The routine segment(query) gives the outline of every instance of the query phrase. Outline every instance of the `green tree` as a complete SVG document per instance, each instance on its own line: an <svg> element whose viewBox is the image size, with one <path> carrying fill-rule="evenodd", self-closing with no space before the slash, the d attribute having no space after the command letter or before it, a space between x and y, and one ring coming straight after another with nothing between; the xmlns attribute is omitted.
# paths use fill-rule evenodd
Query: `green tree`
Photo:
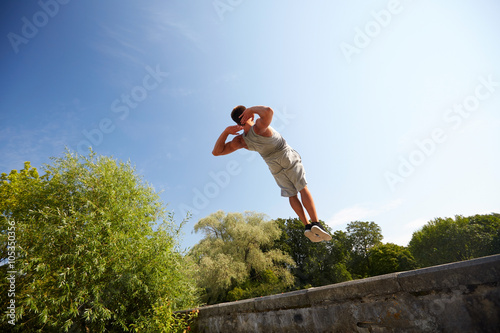
<svg viewBox="0 0 500 333"><path fill-rule="evenodd" d="M279 292L293 284L293 277L289 269L295 265L290 257L279 250L271 248L272 242L280 236L280 230L273 221L267 221L264 215L251 212L243 214L218 211L199 221L194 227L195 232L202 231L205 237L190 251L190 256L198 267L198 285L205 290L205 300L208 304L212 304L225 301L265 295Z"/></svg>
<svg viewBox="0 0 500 333"><path fill-rule="evenodd" d="M275 247L290 255L296 263L296 267L292 269L296 283L295 288L298 289L310 287L314 287L346 281L351 280L351 276L347 270L345 263L347 258L346 237L345 233L338 231L332 235L332 240L328 242L311 242L308 238L304 236L304 225L298 218L290 218L288 219L277 219L276 223L282 231L280 238L275 241ZM331 230L326 225L327 230L331 233Z"/></svg>
<svg viewBox="0 0 500 333"><path fill-rule="evenodd" d="M97 157L92 151L88 157L66 152L63 157L53 159L53 165L46 165L43 177L27 162L21 171L12 170L9 175L2 173L0 187L0 241L4 250L9 241L9 226L15 232L14 257L9 261L8 252L2 251L2 276L6 276L6 271L17 271L15 283L16 326L8 325L9 318L3 315L0 328L4 331L85 332L121 332L130 330L160 332L174 332L185 328L186 322L176 318L172 311L194 306L195 291L188 275L186 264L176 246L173 216L167 212L157 193L139 177L130 163L118 162L108 157ZM2 309L6 309L8 301L6 280L1 280Z"/></svg>
<svg viewBox="0 0 500 333"><path fill-rule="evenodd" d="M346 228L347 234L347 241L349 242L351 250L350 253L350 259L348 264L348 268L354 278L362 278L370 276L371 264L369 257L369 252L372 247L380 245L383 238L380 227L375 222L369 222L355 221L349 223Z"/></svg>
<svg viewBox="0 0 500 333"><path fill-rule="evenodd" d="M420 230L414 233L409 244L410 250L420 267L425 267L470 259L497 253L496 244L500 230L500 214L490 214L488 215L477 215L469 217L465 217L458 215L454 218L437 218L429 222Z"/></svg>
<svg viewBox="0 0 500 333"><path fill-rule="evenodd" d="M491 254L496 254L500 253L500 228L498 228L496 232L496 234L493 230L491 234L493 235L491 243ZM500 219L500 214L493 213L492 212L491 217L494 221L498 219Z"/></svg>
<svg viewBox="0 0 500 333"><path fill-rule="evenodd" d="M370 261L370 276L374 276L396 272L411 270L417 268L416 262L408 248L391 243L386 243L373 246L369 250L368 256Z"/></svg>
<svg viewBox="0 0 500 333"><path fill-rule="evenodd" d="M477 234L477 238L473 240L474 242L474 250L473 257L480 257L500 253L499 242L498 236L500 235L500 214L492 213L485 215L476 215L468 217L470 230L476 234Z"/></svg>

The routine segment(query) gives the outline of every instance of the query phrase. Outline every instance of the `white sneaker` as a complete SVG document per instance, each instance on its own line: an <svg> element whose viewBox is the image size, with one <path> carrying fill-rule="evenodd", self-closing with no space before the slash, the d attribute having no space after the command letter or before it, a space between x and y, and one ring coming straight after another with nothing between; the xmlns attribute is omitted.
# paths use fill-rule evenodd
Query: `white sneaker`
<svg viewBox="0 0 500 333"><path fill-rule="evenodd" d="M321 242L323 239L321 237L311 230L313 224L308 224L305 226L305 230L304 232L305 236L311 240L313 242Z"/></svg>
<svg viewBox="0 0 500 333"><path fill-rule="evenodd" d="M329 241L333 238L331 236L322 225L320 222L312 222L311 225L311 231L318 236L321 240L325 241Z"/></svg>

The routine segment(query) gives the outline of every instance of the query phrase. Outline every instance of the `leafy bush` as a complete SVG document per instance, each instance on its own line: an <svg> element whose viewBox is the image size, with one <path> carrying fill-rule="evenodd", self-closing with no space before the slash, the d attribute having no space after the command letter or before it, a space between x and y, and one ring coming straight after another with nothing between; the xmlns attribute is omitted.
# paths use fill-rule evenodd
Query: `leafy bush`
<svg viewBox="0 0 500 333"><path fill-rule="evenodd" d="M146 331L147 327L166 328L152 331L171 331L171 327L186 326L173 316L173 311L193 306L195 301L195 290L188 274L187 264L177 248L174 217L167 212L157 193L139 177L130 163L118 162L108 157L97 157L92 151L88 157L66 152L62 158L55 158L53 165L46 165L43 177L27 162L21 171L12 170L9 175L2 173L0 187L0 221L2 250L7 242L8 228L15 225L15 249L16 293L16 327L9 324L3 315L0 330L59 332L63 331L80 332L121 332L136 328ZM9 266L7 252L1 252L2 276L13 269ZM1 282L2 307L7 308L6 282L4 278Z"/></svg>

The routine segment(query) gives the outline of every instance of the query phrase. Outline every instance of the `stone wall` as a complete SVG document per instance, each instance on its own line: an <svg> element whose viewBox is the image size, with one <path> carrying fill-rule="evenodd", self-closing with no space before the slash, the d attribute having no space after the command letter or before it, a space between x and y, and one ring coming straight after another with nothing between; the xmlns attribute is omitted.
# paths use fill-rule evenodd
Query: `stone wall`
<svg viewBox="0 0 500 333"><path fill-rule="evenodd" d="M347 333L362 332L500 332L500 255L496 255L477 259L411 271L391 274L304 290L240 301L201 307L194 331L205 333L274 332L343 332Z"/></svg>

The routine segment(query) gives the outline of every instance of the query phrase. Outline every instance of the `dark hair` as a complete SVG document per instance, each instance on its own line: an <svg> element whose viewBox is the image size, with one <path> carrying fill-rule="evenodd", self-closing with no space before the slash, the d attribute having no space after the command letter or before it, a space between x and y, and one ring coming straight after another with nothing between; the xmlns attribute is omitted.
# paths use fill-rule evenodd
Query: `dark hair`
<svg viewBox="0 0 500 333"><path fill-rule="evenodd" d="M246 107L242 105L239 105L232 110L231 114L231 118L239 125L241 125L241 119L240 117L242 113L246 110Z"/></svg>

